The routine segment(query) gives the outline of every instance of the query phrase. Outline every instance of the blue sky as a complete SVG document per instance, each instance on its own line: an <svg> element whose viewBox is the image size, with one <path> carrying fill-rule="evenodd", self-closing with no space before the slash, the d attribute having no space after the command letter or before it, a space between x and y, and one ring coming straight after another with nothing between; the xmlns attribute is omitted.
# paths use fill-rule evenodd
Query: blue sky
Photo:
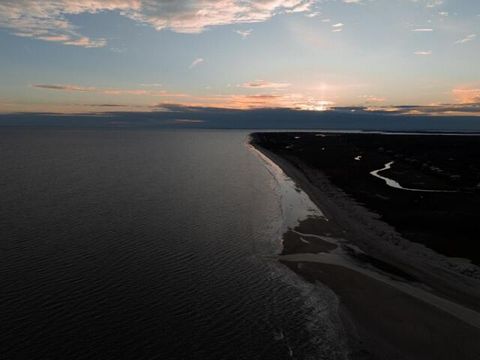
<svg viewBox="0 0 480 360"><path fill-rule="evenodd" d="M427 106L439 108L447 104L450 113L457 105L459 114L469 106L477 110L480 102L480 2L472 0L214 0L104 0L0 0L0 112L26 111L87 112L105 110L104 105L114 105L118 110L145 111L159 109L164 104L237 108L277 107L322 110L332 107L361 106L370 109L391 109L401 105L418 105L418 111Z"/></svg>

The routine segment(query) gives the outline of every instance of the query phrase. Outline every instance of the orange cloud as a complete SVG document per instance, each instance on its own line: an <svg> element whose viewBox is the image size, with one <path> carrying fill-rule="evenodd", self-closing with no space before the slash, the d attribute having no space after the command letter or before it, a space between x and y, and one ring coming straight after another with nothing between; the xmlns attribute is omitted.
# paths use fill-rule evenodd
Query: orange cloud
<svg viewBox="0 0 480 360"><path fill-rule="evenodd" d="M108 96L123 96L138 97L140 102L145 97L144 103L147 104L148 98L155 97L160 97L174 99L181 99L180 104L187 106L214 107L237 109L268 108L285 108L319 110L324 110L335 104L324 97L313 96L309 96L299 93L284 93L286 92L247 94L226 94L203 96L171 92L167 90L148 89L144 87L139 89L111 88L100 88L69 84L35 84L31 87L42 90L101 94ZM274 91L278 89L284 89L291 85L287 83L278 83L260 80L247 83L238 86L253 89L270 89Z"/></svg>
<svg viewBox="0 0 480 360"><path fill-rule="evenodd" d="M210 107L230 109L247 109L270 108L285 108L303 110L318 110L320 111L327 110L335 104L330 101L305 96L301 94L266 94L245 95L241 94L222 95L199 97L190 97L181 102L181 106L202 107Z"/></svg>
<svg viewBox="0 0 480 360"><path fill-rule="evenodd" d="M385 102L386 100L385 98L372 95L363 95L359 97L363 99L364 99L365 103L378 103Z"/></svg>
<svg viewBox="0 0 480 360"><path fill-rule="evenodd" d="M480 103L480 88L460 88L460 87L452 90L453 95L457 103L463 104L467 104Z"/></svg>

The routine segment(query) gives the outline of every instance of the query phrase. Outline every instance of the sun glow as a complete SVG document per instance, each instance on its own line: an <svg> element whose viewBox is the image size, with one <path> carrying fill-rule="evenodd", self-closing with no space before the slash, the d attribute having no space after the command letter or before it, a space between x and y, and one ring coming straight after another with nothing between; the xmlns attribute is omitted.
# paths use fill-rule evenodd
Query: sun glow
<svg viewBox="0 0 480 360"><path fill-rule="evenodd" d="M317 101L301 105L301 110L316 111L328 111L334 104L332 101L322 100L318 101Z"/></svg>

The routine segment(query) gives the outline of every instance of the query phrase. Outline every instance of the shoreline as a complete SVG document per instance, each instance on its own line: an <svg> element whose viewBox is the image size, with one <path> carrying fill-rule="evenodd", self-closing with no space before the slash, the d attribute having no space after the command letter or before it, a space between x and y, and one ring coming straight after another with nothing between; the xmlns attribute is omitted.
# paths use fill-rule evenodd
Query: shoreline
<svg viewBox="0 0 480 360"><path fill-rule="evenodd" d="M326 176L317 170L308 168L297 158L286 158L264 148L255 141L255 134L251 134L250 144L273 162L308 195L326 217L327 222L313 218L286 233L284 237L284 250L278 260L311 282L319 281L333 290L341 300L341 317L350 338L352 359L475 359L480 357L480 345L477 340L480 335L480 290L478 278L469 278L449 268L448 263L452 260L418 244L414 244L404 239L391 227L330 183Z"/></svg>

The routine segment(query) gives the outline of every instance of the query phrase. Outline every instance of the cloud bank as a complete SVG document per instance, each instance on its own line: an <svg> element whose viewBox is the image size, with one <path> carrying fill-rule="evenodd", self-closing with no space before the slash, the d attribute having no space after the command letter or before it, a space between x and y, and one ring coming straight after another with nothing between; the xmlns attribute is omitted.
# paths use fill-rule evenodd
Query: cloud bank
<svg viewBox="0 0 480 360"><path fill-rule="evenodd" d="M169 29L181 33L199 33L209 27L223 25L262 22L280 13L310 12L313 5L319 0L185 0L179 1L163 0L45 0L1 0L0 5L0 27L10 29L12 33L18 36L35 38L40 40L90 48L106 46L106 38L92 39L83 35L80 30L70 20L70 15L93 14L108 11L114 11L133 20L152 26L157 30Z"/></svg>

